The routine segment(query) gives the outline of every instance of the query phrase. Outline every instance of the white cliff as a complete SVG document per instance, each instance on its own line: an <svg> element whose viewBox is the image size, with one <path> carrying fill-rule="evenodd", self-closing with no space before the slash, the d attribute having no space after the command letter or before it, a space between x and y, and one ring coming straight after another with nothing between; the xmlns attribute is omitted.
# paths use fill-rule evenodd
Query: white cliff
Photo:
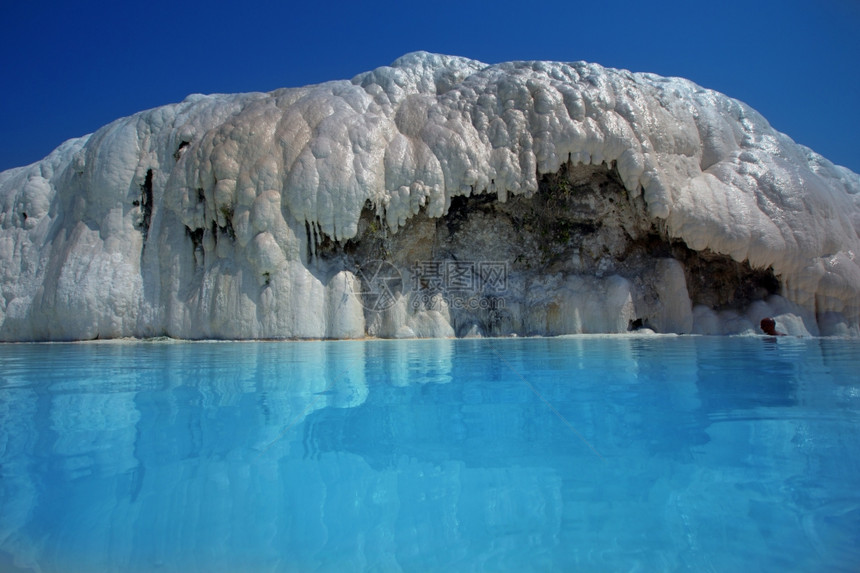
<svg viewBox="0 0 860 573"><path fill-rule="evenodd" d="M664 332L750 333L763 315L776 315L780 328L795 334L860 335L860 176L792 142L747 105L684 80L609 69L588 63L514 62L490 66L462 58L415 52L350 80L264 93L202 96L120 119L89 136L68 141L39 163L0 173L0 340L54 340L166 335L183 338L291 338L537 334L623 331L641 326ZM476 281L438 286L454 275L433 274L458 261ZM496 280L476 274L481 262Z"/></svg>

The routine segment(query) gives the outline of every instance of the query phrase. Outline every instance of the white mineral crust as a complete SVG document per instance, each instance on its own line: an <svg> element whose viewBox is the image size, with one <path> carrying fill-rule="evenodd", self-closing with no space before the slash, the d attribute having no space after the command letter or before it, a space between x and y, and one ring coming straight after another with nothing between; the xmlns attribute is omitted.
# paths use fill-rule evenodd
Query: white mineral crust
<svg viewBox="0 0 860 573"><path fill-rule="evenodd" d="M608 69L589 63L515 62L494 65L424 52L409 54L388 65L347 80L265 93L190 96L184 101L121 118L90 135L66 142L40 162L0 173L0 340L44 340L166 335L183 338L348 338L373 333L388 336L452 336L449 309L420 310L408 305L404 297L382 314L365 311L354 270L328 265L314 254L324 239L343 242L357 235L361 212L367 201L393 233L422 210L430 219L445 216L454 196L488 192L503 202L518 194L534 194L540 174L557 172L564 163L614 166L630 196L642 196L655 225L693 249L727 255L754 268L770 268L780 281L781 292L755 309L783 316L782 327L800 333L860 335L860 238L860 176L793 142L745 104L682 79ZM616 311L630 308L627 279L568 276L561 283L565 301L547 332L624 331L629 325ZM659 286L676 301L655 324L665 331L727 331L736 316L690 305L680 270L667 263L662 271L668 283ZM507 308L522 324L533 321L523 303ZM601 310L599 292L606 292L612 308Z"/></svg>

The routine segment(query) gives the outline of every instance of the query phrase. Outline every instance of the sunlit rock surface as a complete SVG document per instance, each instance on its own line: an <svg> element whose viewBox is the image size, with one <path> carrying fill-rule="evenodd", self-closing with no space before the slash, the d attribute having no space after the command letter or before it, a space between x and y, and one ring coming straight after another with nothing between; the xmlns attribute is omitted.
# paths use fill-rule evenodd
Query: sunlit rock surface
<svg viewBox="0 0 860 573"><path fill-rule="evenodd" d="M802 335L860 335L860 194L860 178L772 129L764 118L744 104L681 79L614 70L587 63L517 62L492 65L457 57L415 53L353 79L267 93L191 96L184 101L120 119L91 135L66 142L41 162L0 173L0 340L83 339L166 335L184 338L311 338L520 335L626 331L639 328L682 333L756 333L759 318L775 315L779 330Z"/></svg>

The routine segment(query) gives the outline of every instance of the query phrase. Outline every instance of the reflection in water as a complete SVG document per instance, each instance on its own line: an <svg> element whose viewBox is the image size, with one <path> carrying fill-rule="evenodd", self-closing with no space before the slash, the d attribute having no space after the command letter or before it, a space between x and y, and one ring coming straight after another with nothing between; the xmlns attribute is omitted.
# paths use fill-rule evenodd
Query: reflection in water
<svg viewBox="0 0 860 573"><path fill-rule="evenodd" d="M26 345L0 346L0 571L240 571L649 569L762 570L840 568L860 559L856 547L860 502L854 486L860 460L857 425L860 383L853 345L847 341L680 337L374 341L369 342Z"/></svg>

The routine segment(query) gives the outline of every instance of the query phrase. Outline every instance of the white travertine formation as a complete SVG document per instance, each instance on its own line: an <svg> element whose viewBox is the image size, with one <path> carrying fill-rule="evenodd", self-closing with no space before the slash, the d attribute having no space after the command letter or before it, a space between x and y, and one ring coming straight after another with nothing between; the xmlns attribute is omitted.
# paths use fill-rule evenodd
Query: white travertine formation
<svg viewBox="0 0 860 573"><path fill-rule="evenodd" d="M486 192L505 202L511 195L535 193L540 174L557 172L564 163L614 165L629 194L644 197L649 217L671 237L758 268L772 268L783 288L776 302L759 310L800 317L794 332L859 335L860 315L860 176L792 142L747 105L684 80L609 69L588 63L513 62L496 65L424 52L408 54L389 65L347 80L273 92L189 97L184 101L117 120L89 136L68 141L39 163L0 173L0 340L43 340L165 335L185 338L362 337L371 321L385 325L370 333L395 336L453 334L445 309L424 312L400 302L384 317L366 314L354 272L315 257L316 247L327 239L342 242L357 235L361 211L368 201L393 233L422 209L429 218L445 216L454 196ZM626 330L630 311L624 278L565 277L558 312L545 323L547 333ZM661 271L671 284L659 286L676 302L659 321L667 331L714 331L722 319L714 310L690 307L680 270L668 264ZM587 310L584 300L605 288L612 292L609 311Z"/></svg>

